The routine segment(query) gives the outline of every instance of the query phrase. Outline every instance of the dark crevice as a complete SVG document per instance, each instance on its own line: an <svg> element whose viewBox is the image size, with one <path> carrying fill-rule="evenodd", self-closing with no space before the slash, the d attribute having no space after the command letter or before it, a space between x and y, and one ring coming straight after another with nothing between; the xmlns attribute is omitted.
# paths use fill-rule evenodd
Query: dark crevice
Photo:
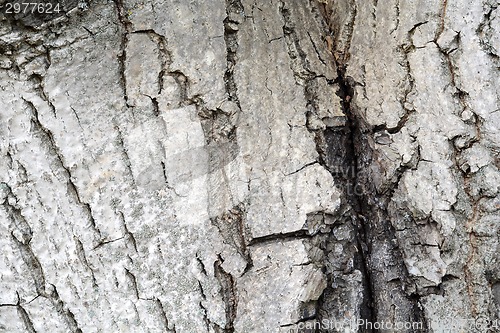
<svg viewBox="0 0 500 333"><path fill-rule="evenodd" d="M29 315L25 309L20 305L17 305L17 310L20 317L23 322L25 328L28 333L37 333L37 332L34 327L33 323Z"/></svg>
<svg viewBox="0 0 500 333"><path fill-rule="evenodd" d="M138 253L137 243L135 237L133 233L128 230L125 220L124 214L120 211L117 211L118 215L121 222L124 230L124 234L123 238L130 244L131 244L135 252Z"/></svg>
<svg viewBox="0 0 500 333"><path fill-rule="evenodd" d="M499 8L498 4L488 4L486 10L488 10L484 13L483 18L476 31L480 41L480 44L486 54L492 58L496 62L498 67L498 63L500 59L500 50L495 49L492 44L491 40L495 35L495 28L491 25L493 18L493 12Z"/></svg>
<svg viewBox="0 0 500 333"><path fill-rule="evenodd" d="M84 130L81 124L81 121L77 112L74 108L70 106L70 108L72 111L76 119L79 126L83 133Z"/></svg>
<svg viewBox="0 0 500 333"><path fill-rule="evenodd" d="M55 310L64 321L69 332L74 333L82 333L82 331L79 327L78 322L76 321L74 313L68 308L60 297L55 286L52 284L48 284L46 288L43 289L35 299L42 297L46 299L51 303ZM36 332L32 321L28 313L19 303L19 294L18 297L18 304L16 304L17 309L25 327L28 332Z"/></svg>
<svg viewBox="0 0 500 333"><path fill-rule="evenodd" d="M280 328L293 327L299 324L304 323L315 320L316 318L315 314L310 316L305 316L299 320L298 320L295 322L290 324L280 325ZM301 331L297 331L297 332L304 333L308 332L313 333L314 331L315 330L303 329L299 330ZM291 328L290 332L296 332L296 331L292 329Z"/></svg>
<svg viewBox="0 0 500 333"><path fill-rule="evenodd" d="M187 105L196 104L195 99L196 101L196 97L190 98L189 95L189 81L188 79L182 72L178 71L169 71L168 74L169 76L173 77L178 86L180 91L179 96L180 102L179 107Z"/></svg>
<svg viewBox="0 0 500 333"><path fill-rule="evenodd" d="M345 173L348 177L343 182L349 187L346 194L349 204L353 209L351 216L358 235L357 240L360 249L359 258L361 265L360 269L365 279L365 298L361 311L362 319L373 322L387 319L386 305L379 303L389 297L387 289L392 288L398 291L402 308L399 317L409 321L424 323L426 328L426 318L420 306L420 301L403 292L411 282L398 245L394 242L397 238L388 210L388 206L393 190L388 191L389 196L380 195L371 180L370 166L373 162L374 156L367 139L373 131L358 114L351 104L354 97L354 83L352 79L346 76L346 67L338 63L338 82L340 89L344 112L348 119L347 124L349 136L347 154L353 156L349 159L353 173ZM387 250L386 266L395 269L400 279L388 282L386 287L380 282L387 281L386 277L389 271L379 272L374 270L372 260L376 260L377 250L385 244L390 245ZM411 113L407 113L406 117L402 118L397 129L385 129L389 131L398 131L404 124ZM404 173L400 169L400 176Z"/></svg>
<svg viewBox="0 0 500 333"><path fill-rule="evenodd" d="M224 40L226 44L226 70L224 74L224 80L227 99L220 107L214 110L207 108L201 98L196 96L187 101L196 105L208 149L209 173L209 186L220 186L218 174L212 174L217 170L221 170L222 179L226 185L229 181L224 169L218 166L227 164L227 159L233 150L228 151L224 147L236 147L235 151L239 151L237 144L236 122L241 110L237 86L234 76L234 69L237 63L238 37L239 24L245 19L244 9L240 0L226 0L226 17L224 21ZM214 264L214 274L220 286L222 298L225 306L225 323L223 327L209 318L207 309L204 304L206 296L200 281L199 286L202 297L199 306L202 312L207 331L219 333L233 333L238 305L236 279L222 267L223 259L220 254ZM210 219L211 223L216 227L225 243L230 245L246 262L244 273L251 269L253 265L248 248L245 225L246 211L246 203L240 203L224 213ZM183 91L182 100L187 100L187 79L183 76L179 76L175 79ZM207 276L207 269L198 254L196 257L201 274Z"/></svg>
<svg viewBox="0 0 500 333"><path fill-rule="evenodd" d="M25 245L29 245L31 241L33 236L33 232L29 224L25 218L22 214L21 208L16 205L9 202L9 199L13 199L14 202L18 203L18 200L15 195L12 191L11 187L6 183L1 183L1 185L7 189L7 196L4 202L3 201L3 206L6 211L7 215L12 222L11 226L15 231L16 237L21 243Z"/></svg>
<svg viewBox="0 0 500 333"><path fill-rule="evenodd" d="M125 72L126 72L126 48L128 43L128 39L125 33L124 35L121 48L121 52L118 56L117 55L118 59L120 78L120 82L122 89L125 102L125 103L129 108L130 106L128 103L127 84L127 80Z"/></svg>
<svg viewBox="0 0 500 333"><path fill-rule="evenodd" d="M51 101L48 94L45 89L44 84L44 77L38 74L33 74L30 76L30 80L34 83L36 88L35 89L38 93L42 100L44 100L47 104L54 118L57 118L57 113L55 107ZM45 70L49 69L50 64L49 60L47 60L47 64ZM50 59L49 55L46 59ZM47 56L49 53L49 51L47 51Z"/></svg>
<svg viewBox="0 0 500 333"><path fill-rule="evenodd" d="M224 26L224 39L226 46L226 69L223 77L227 99L222 105L215 109L210 109L205 106L202 99L198 96L190 100L191 103L196 105L198 110L198 116L200 116L207 146L214 142L236 142L237 134L237 128L236 124L241 110L241 106L238 95L238 89L234 75L234 70L237 64L238 58L237 52L239 47L238 42L238 36L239 26L245 19L245 13L244 8L240 0L226 0L226 17L223 22ZM213 159L211 154L210 159Z"/></svg>
<svg viewBox="0 0 500 333"><path fill-rule="evenodd" d="M41 265L33 250L29 244L25 244L17 239L13 231L11 234L11 238L13 242L19 250L22 260L28 268L30 276L31 275L37 294L41 295L45 295L45 276Z"/></svg>
<svg viewBox="0 0 500 333"><path fill-rule="evenodd" d="M311 166L315 165L319 163L318 161L315 161L308 163L296 170L290 173L286 174L286 176L294 175L294 174L298 173L303 170Z"/></svg>
<svg viewBox="0 0 500 333"><path fill-rule="evenodd" d="M438 29L436 33L436 40L442 34L445 28L446 16L448 4L448 0L442 0L440 18L440 24Z"/></svg>
<svg viewBox="0 0 500 333"><path fill-rule="evenodd" d="M174 78L179 87L180 93L180 103L176 107L190 104L188 97L188 85L189 81L185 75L179 71L174 71L170 72L169 68L172 61L172 56L167 46L167 40L165 36L160 34L151 28L146 30L140 30L132 31L133 34L144 34L149 36L151 40L157 44L159 55L159 60L161 65L161 69L158 74L157 79L158 90L157 91L158 95L162 94L165 78L165 76L170 76ZM159 109L156 97L148 96L152 100L155 116L159 116Z"/></svg>
<svg viewBox="0 0 500 333"><path fill-rule="evenodd" d="M172 327L170 327L169 320L168 320L166 312L162 303L158 298L155 298L153 301L157 307L158 310L165 330L165 332L174 333L176 333L175 325L172 325Z"/></svg>
<svg viewBox="0 0 500 333"><path fill-rule="evenodd" d="M159 105L158 101L156 97L152 97L148 95L146 95L151 101L153 109L153 115L156 117L158 117L160 113L159 109Z"/></svg>
<svg viewBox="0 0 500 333"><path fill-rule="evenodd" d="M226 321L224 329L221 333L234 333L234 322L236 318L237 314L237 306L238 304L236 282L233 276L229 273L224 270L222 266L223 260L219 254L218 259L214 264L214 272L215 276L219 283L222 289L222 294L223 300L225 304L225 309Z"/></svg>
<svg viewBox="0 0 500 333"><path fill-rule="evenodd" d="M76 186L72 180L70 174L68 177L68 181L67 185L68 189L68 193L72 195L75 200L81 207L88 219L89 223L91 227L96 233L99 237L100 239L101 234L94 217L92 211L90 204L83 202L80 198L80 196Z"/></svg>
<svg viewBox="0 0 500 333"><path fill-rule="evenodd" d="M68 328L71 333L82 333L82 331L79 327L74 315L70 309L66 307L64 303L61 299L59 295L55 286L50 284L51 289L50 292L45 295L51 302L55 309L59 314L65 321Z"/></svg>
<svg viewBox="0 0 500 333"><path fill-rule="evenodd" d="M326 65L326 63L324 59L322 59L320 52L319 52L317 47L309 31L308 30L307 34L312 45L319 60L325 65Z"/></svg>
<svg viewBox="0 0 500 333"><path fill-rule="evenodd" d="M208 316L208 311L203 302L207 299L202 285L200 281L198 281L198 284L200 292L202 299L199 303L199 306L202 311L203 315L203 319L205 323L207 331L208 332L216 331L214 332L216 333L222 333L226 332L224 328L223 328L218 324L212 321Z"/></svg>
<svg viewBox="0 0 500 333"><path fill-rule="evenodd" d="M196 259L198 263L198 265L202 274L205 276L207 276L207 272L204 264L198 253L196 255Z"/></svg>
<svg viewBox="0 0 500 333"><path fill-rule="evenodd" d="M74 237L76 252L76 253L79 259L83 266L87 268L90 272L92 279L93 288L94 287L98 287L95 276L94 272L88 261L86 256L84 247L81 241L75 236Z"/></svg>
<svg viewBox="0 0 500 333"><path fill-rule="evenodd" d="M351 110L351 102L354 96L354 90L355 82L350 78L346 76L346 67L341 63L336 63L337 69L337 78L334 82L339 86L338 95L341 99L342 110L346 117L345 125L326 129L323 134L325 138L325 147L322 152L326 167L330 172L339 188L344 195L343 210L344 223L354 230L354 237L344 245L351 249L352 262L353 268L361 272L362 279L360 287L364 297L359 305L359 317L366 322L374 322L374 301L373 284L369 262L369 249L367 245L367 222L362 208L364 204L362 197L364 193L363 188L358 179L359 168L358 164L360 156L359 145L359 137L361 133L360 123ZM346 275L346 280L350 271L345 269L339 272L327 272L329 283L322 296L319 303L321 318L328 318L338 301L339 296L332 286L335 281ZM338 242L333 239L329 241Z"/></svg>
<svg viewBox="0 0 500 333"><path fill-rule="evenodd" d="M118 147L121 148L122 158L124 162L129 175L132 182L132 185L135 186L135 180L134 175L132 169L132 165L124 140L124 136L119 126L115 124L114 129L115 129L117 134L116 141L118 143Z"/></svg>
<svg viewBox="0 0 500 333"><path fill-rule="evenodd" d="M208 332L215 330L216 333L224 332L223 331L223 330L218 324L211 321L208 317L208 311L206 307L204 306L202 301L200 301L199 304L199 306L202 312L203 316L203 320L205 324L207 333ZM200 287L201 289L201 284Z"/></svg>
<svg viewBox="0 0 500 333"><path fill-rule="evenodd" d="M284 37L287 47L288 54L289 54L291 70L293 71L297 84L304 86L307 102L312 103L309 99L310 93L309 94L310 87L313 83L312 80L319 76L312 71L309 63L308 56L302 48L300 39L298 33L297 33L292 19L290 10L285 2L281 1L279 5L279 10L284 24L282 28Z"/></svg>
<svg viewBox="0 0 500 333"><path fill-rule="evenodd" d="M63 156L57 144L51 131L42 124L39 118L38 111L31 101L24 100L26 104L27 109L30 114L31 120L31 131L40 138L41 142L46 144L47 148L50 152L50 156L55 156L59 168L62 169L66 179L68 194L72 195L75 202L79 204L85 213L92 228L100 239L100 231L97 226L94 217L93 217L91 208L89 204L82 201L76 186L73 181L72 175L68 167L65 165Z"/></svg>
<svg viewBox="0 0 500 333"><path fill-rule="evenodd" d="M429 21L422 21L424 22L420 22L415 24L414 25L409 31L409 32L410 39L412 39L414 34L415 34L416 29L421 26L425 24L429 23Z"/></svg>
<svg viewBox="0 0 500 333"><path fill-rule="evenodd" d="M128 36L132 30L132 26L131 22L127 18L126 8L124 6L123 0L112 0L115 4L117 12L118 20L122 26L121 39L120 52L117 57L119 66L120 83L122 87L123 95L126 105L129 106L128 102L127 85L126 70L127 52L127 48L129 40Z"/></svg>
<svg viewBox="0 0 500 333"><path fill-rule="evenodd" d="M404 114L400 119L395 127L389 127L385 124L374 126L372 132L388 131L386 132L390 134L395 134L397 133L404 127L410 116L412 114L416 111L410 110Z"/></svg>
<svg viewBox="0 0 500 333"><path fill-rule="evenodd" d="M282 242L291 241L299 239L311 238L311 236L307 230L300 230L296 231L283 233L273 234L252 238L248 245L249 246L253 246L259 244L265 244L278 242Z"/></svg>
<svg viewBox="0 0 500 333"><path fill-rule="evenodd" d="M354 94L354 81L346 77L344 64L340 60L346 61L348 57L348 44L334 56L338 61L329 65L337 69L338 75L336 80L327 84L338 86L338 94L342 101L341 109L347 118L341 126L327 127L323 129L311 126L309 120L314 117L318 109L317 83L315 79L320 76L311 71L306 55L302 49L289 12L282 1L279 9L285 22L283 30L297 83L303 85L307 103L307 128L314 133L318 155L318 163L330 172L344 194L342 208L344 212L342 224L346 224L355 232L355 236L344 242L336 240L333 233L320 236L320 248L324 251L326 258L324 270L328 281L326 288L315 306L315 319L320 322L324 319L335 320L336 318L340 320L341 314L336 315L338 310L346 300L339 289L333 287L339 279L348 279L353 277L353 271L349 266L354 265L362 274L361 288L363 295L363 300L361 304L349 304L354 307L359 307L360 317L367 321L372 321L372 287L367 260L367 250L363 220L360 211L360 205L358 197L357 166L357 152L354 144L358 130L357 120L351 114L350 103ZM292 233L266 236L259 239L259 242L307 238L312 237L305 229ZM348 249L341 269L336 268L338 258L332 255L332 245L339 242ZM352 35L353 21L346 29L347 35ZM325 30L328 31L328 24L325 22ZM356 10L351 13L355 16Z"/></svg>
<svg viewBox="0 0 500 333"><path fill-rule="evenodd" d="M396 23L394 28L390 31L390 35L391 35L399 29L400 19L400 1L402 0L397 0L397 3L395 4L396 16Z"/></svg>
<svg viewBox="0 0 500 333"><path fill-rule="evenodd" d="M238 98L237 87L234 76L234 68L237 62L238 38L237 34L239 29L238 25L243 22L245 16L244 9L241 0L226 0L226 13L227 15L224 21L224 38L226 45L226 70L224 76L225 85L229 100L235 102L237 105L239 110L241 110L241 106Z"/></svg>
<svg viewBox="0 0 500 333"><path fill-rule="evenodd" d="M51 302L55 309L65 321L70 332L75 333L81 333L73 314L69 309L64 307L64 303L60 298L55 286L47 282L42 266L38 258L34 252L30 244L32 236L31 229L21 213L19 208L9 203L9 199L4 201L3 206L11 220L12 225L14 230L11 231L11 240L15 245L19 251L22 261L27 267L38 295L32 301L40 296L47 299ZM25 309L18 304L17 308L19 313L28 332L35 332L33 324ZM8 184L2 183L3 186L7 186L9 196L18 202Z"/></svg>
<svg viewBox="0 0 500 333"><path fill-rule="evenodd" d="M123 236L118 238L109 240L105 239L101 239L92 249L93 250L95 250L105 245L113 243L117 241L123 240L124 238Z"/></svg>
<svg viewBox="0 0 500 333"><path fill-rule="evenodd" d="M344 166L350 168L353 172L344 173L344 183L347 188L343 190L353 211L351 216L356 235L356 241L359 251L355 257L355 262L362 273L363 278L364 296L360 311L360 318L371 323L374 319L373 308L374 303L372 286L371 271L368 263L367 232L366 220L362 213L360 196L364 193L359 187L358 175L359 169L357 157L359 153L355 144L357 140L356 135L360 135L360 128L357 118L353 116L351 108L351 102L354 95L354 85L352 80L348 79L345 75L346 68L342 64L337 64L338 76L337 80L340 88L339 93L342 100L342 105L344 113L347 117L346 128L348 132L348 136L346 148L347 162Z"/></svg>
<svg viewBox="0 0 500 333"><path fill-rule="evenodd" d="M241 203L228 211L216 217L210 219L211 222L218 230L225 242L231 245L246 262L246 266L245 271L249 270L253 265L249 250L248 249L247 234L245 216L246 218L246 207L245 203Z"/></svg>
<svg viewBox="0 0 500 333"><path fill-rule="evenodd" d="M163 161L160 162L162 168L162 172L164 179L165 183L168 184L167 172L165 162Z"/></svg>
<svg viewBox="0 0 500 333"><path fill-rule="evenodd" d="M134 293L134 295L137 300L140 299L139 291L138 286L137 280L136 276L132 273L126 268L125 269L125 274L126 276L129 280L131 286Z"/></svg>
<svg viewBox="0 0 500 333"><path fill-rule="evenodd" d="M396 316L402 320L423 323L424 328L418 332L426 332L426 319L420 304L420 299L407 294L402 290L411 290L407 286L412 284L403 262L403 256L397 242L396 231L392 225L388 209L388 205L397 182L387 191L387 195L378 192L371 179L370 167L373 158L371 149L367 140L373 129L365 125L363 120L346 101L345 112L348 118L348 124L351 137L349 141L353 145L350 149L354 157L354 176L351 180L356 189L350 199L355 212L354 217L357 221L358 230L361 253L366 281L365 290L365 313L368 317L363 319L371 322L386 320L388 315L387 304L381 304L386 299L393 297L397 298L401 312ZM387 280L387 272L378 272L372 263L381 254L377 254L378 248L388 245L386 252L386 264L399 278L391 281ZM345 78L345 69L339 66L339 72L340 84L347 93L353 88ZM387 289L398 290L390 295ZM404 171L399 170L399 178Z"/></svg>
<svg viewBox="0 0 500 333"><path fill-rule="evenodd" d="M397 242L396 232L390 221L391 217L388 211L389 196L378 193L372 180L371 167L376 157L369 142L374 131L386 131L390 134L396 133L403 127L413 111L409 110L400 120L397 126L393 128L382 127L374 128L366 123L355 106L355 87L359 84L347 75L350 43L356 12L354 7L352 21L341 26L336 22L329 22L329 26L333 28L330 32L335 38L335 47L332 51L336 58L337 78L334 83L339 87L338 95L341 99L342 110L347 119L345 125L328 128L317 135L318 152L325 167L329 170L344 196L343 207L343 220L356 234L345 246L352 245L355 249L351 252L354 268L360 271L362 276L362 301L359 305L359 317L366 322L387 321L390 317L391 305L389 300L393 299L394 304L400 308L393 320L421 322L427 325L419 300L404 291L410 289L411 282ZM342 267L332 261L338 258L334 257L327 262L326 272L329 282L320 299L318 320L339 318L336 304L344 304L341 288L333 288L331 284L348 277ZM327 15L336 10L326 8L327 21L336 17ZM379 265L385 266L386 270L376 270ZM407 95L411 92L411 87L402 103L406 105ZM328 242L338 242L333 236ZM395 274L399 279L390 279ZM362 332L373 332L369 328ZM376 263L382 259L384 263ZM386 192L392 194L390 190Z"/></svg>

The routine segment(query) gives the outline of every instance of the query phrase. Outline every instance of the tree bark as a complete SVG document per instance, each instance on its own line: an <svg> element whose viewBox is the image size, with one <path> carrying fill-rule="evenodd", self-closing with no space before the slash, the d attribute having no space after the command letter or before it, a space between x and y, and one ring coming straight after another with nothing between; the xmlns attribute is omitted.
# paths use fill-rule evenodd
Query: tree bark
<svg viewBox="0 0 500 333"><path fill-rule="evenodd" d="M500 267L498 261L498 228L500 204L500 45L498 0L456 1L265 0L187 1L92 0L60 2L63 12L56 14L12 14L0 12L0 311L0 332L459 332L497 332L500 313Z"/></svg>

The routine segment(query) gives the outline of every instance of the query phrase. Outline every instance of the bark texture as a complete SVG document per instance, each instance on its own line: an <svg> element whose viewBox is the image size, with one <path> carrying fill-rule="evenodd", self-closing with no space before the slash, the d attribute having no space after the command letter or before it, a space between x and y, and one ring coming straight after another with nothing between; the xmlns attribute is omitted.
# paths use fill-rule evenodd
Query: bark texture
<svg viewBox="0 0 500 333"><path fill-rule="evenodd" d="M486 327L500 318L500 265L498 236L500 217L500 14L497 1L397 0L380 1L342 0L235 0L185 1L95 0L87 2L68 1L64 16L0 16L0 332L449 332L497 332L500 327ZM410 328L372 328L357 323L420 323Z"/></svg>

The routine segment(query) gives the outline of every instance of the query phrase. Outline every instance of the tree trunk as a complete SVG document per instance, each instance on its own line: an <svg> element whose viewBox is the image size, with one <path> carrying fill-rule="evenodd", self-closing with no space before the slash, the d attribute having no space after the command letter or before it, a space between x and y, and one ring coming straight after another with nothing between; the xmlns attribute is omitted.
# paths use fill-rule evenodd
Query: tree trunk
<svg viewBox="0 0 500 333"><path fill-rule="evenodd" d="M498 262L498 227L500 220L500 45L498 0L458 1L265 0L161 1L115 0L61 1L62 13L18 14L0 13L0 247L0 332L460 332L500 332L500 266Z"/></svg>

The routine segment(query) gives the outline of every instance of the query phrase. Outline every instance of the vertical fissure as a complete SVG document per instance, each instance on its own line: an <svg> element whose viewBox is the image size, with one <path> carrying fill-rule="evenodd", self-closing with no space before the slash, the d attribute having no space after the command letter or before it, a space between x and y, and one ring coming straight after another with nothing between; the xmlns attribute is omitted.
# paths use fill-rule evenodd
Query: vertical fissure
<svg viewBox="0 0 500 333"><path fill-rule="evenodd" d="M359 84L347 74L350 50L357 11L355 1L350 1L351 8L343 8L350 13L348 21L338 15L339 8L325 7L324 12L329 29L327 34L330 40L334 40L331 50L337 71L337 77L334 83L338 85L338 95L341 100L341 108L346 119L343 125L335 127L328 127L317 135L323 140L317 140L318 150L327 167L344 195L342 221L350 227L354 235L350 241L355 248L350 254L353 258L355 268L361 272L362 299L349 306L357 306L358 316L363 322L404 321L423 322L425 332L427 323L417 297L411 292L410 281L388 209L391 192L378 193L372 178L372 165L376 154L370 143L373 128L365 122L355 103L355 88ZM335 280L350 277L333 271L329 276L329 285L322 296L320 304L320 320L327 319L333 321L345 318L338 308L348 302L342 299L344 291L336 285ZM346 255L328 258L325 266L336 267L331 261ZM365 326L357 329L363 332L377 331ZM339 243L334 235L327 241ZM403 126L407 117L404 118L395 130ZM381 264L385 268L381 270L377 269Z"/></svg>
<svg viewBox="0 0 500 333"><path fill-rule="evenodd" d="M342 194L341 216L337 217L331 232L321 235L316 241L325 254L324 270L328 283L316 305L317 309L315 319L322 324L326 320L331 323L344 321L346 307L353 311L351 314L368 322L373 322L372 303L372 285L368 261L368 250L366 244L364 218L361 212L361 202L357 176L358 172L358 151L355 145L359 131L359 125L351 110L351 103L354 93L354 81L345 75L346 69L344 62L347 58L350 40L346 41L345 50L339 53L334 52L340 48L336 42L336 48L331 45L334 35L331 30L331 24L325 19L324 28L327 35L324 39L331 49L332 55L330 66L336 68L337 76L335 80L326 80L328 85L336 90L341 102L340 108L344 116L325 126L317 125L319 102L317 79L322 76L312 70L307 56L302 48L288 9L285 3L281 1L280 8L284 23L283 30L291 62L291 66L297 83L304 86L304 93L307 103L307 129L314 134L319 163L331 173ZM336 235L341 232L347 228L350 235L344 238ZM350 22L346 33L350 39L354 22ZM340 254L335 251L339 247L343 249ZM353 21L356 11L351 12ZM358 293L363 294L359 300Z"/></svg>
<svg viewBox="0 0 500 333"><path fill-rule="evenodd" d="M234 76L234 68L237 62L238 38L237 34L239 29L239 24L243 23L244 15L244 8L240 0L226 0L226 17L224 21L224 38L226 45L226 57L227 65L224 77L225 86L229 101L234 101L237 105L239 110L241 110L241 106L237 94L237 87Z"/></svg>
<svg viewBox="0 0 500 333"><path fill-rule="evenodd" d="M360 305L360 317L364 322L397 321L404 320L423 323L423 332L427 326L426 320L415 293L408 292L409 275L405 268L401 251L397 243L396 233L391 223L388 206L393 191L387 191L385 195L378 193L372 180L370 165L373 161L373 154L368 138L372 129L363 120L351 103L355 97L354 92L355 83L353 79L346 75L346 65L337 61L338 77L336 81L340 86L339 95L342 100L343 111L347 118L345 128L341 129L342 134L325 133L328 149L327 154L331 154L330 148L340 140L344 145L346 154L342 163L332 163L336 159L326 158L330 163L332 174L339 184L342 184L348 207L346 214L351 221L353 229L356 234L355 239L359 251L355 253L355 258L358 262L357 268L362 272L363 280L363 299ZM383 245L387 247L385 254L385 271L374 270L375 263L382 254L378 252ZM388 318L391 305L381 303L390 301L398 308L399 313L392 313L392 319ZM396 275L397 279L388 279L389 275ZM371 332L373 330L365 328L361 331Z"/></svg>
<svg viewBox="0 0 500 333"><path fill-rule="evenodd" d="M225 333L234 333L234 324L237 314L237 308L238 302L236 290L236 282L234 278L230 273L226 272L222 266L223 260L220 254L218 260L214 264L214 271L216 279L218 280L222 290L222 294L223 300L225 304L225 308L226 322L223 331Z"/></svg>
<svg viewBox="0 0 500 333"><path fill-rule="evenodd" d="M359 286L351 286L351 288L357 289L363 294L360 300L348 306L355 307L354 311L358 311L359 318L366 322L374 322L375 318L373 292L373 284L369 262L369 249L367 243L367 221L363 207L365 205L364 190L358 177L360 170L359 161L366 153L363 149L361 124L351 108L351 102L354 95L354 82L351 78L346 76L346 68L344 64L336 61L337 77L334 83L338 86L337 94L340 98L342 111L345 116L345 124L335 127L327 127L320 135L322 139L319 151L327 169L332 175L336 183L343 194L343 206L341 219L341 225L346 225L352 230L353 234L349 241L337 239L335 235L330 235L327 242L341 244L349 253L341 257L346 262L341 273L334 270L327 272L329 282L319 302L320 321L326 319L333 321L344 319L339 309L342 303L347 301L344 295L348 292L337 286L339 280L348 285L354 275L354 269L361 273ZM339 259L327 251L327 260L334 261ZM326 267L336 267L333 263L327 262ZM345 270L349 265L353 265L351 269ZM372 332L368 328L365 332Z"/></svg>
<svg viewBox="0 0 500 333"><path fill-rule="evenodd" d="M354 95L354 81L346 76L346 68L343 64L337 63L337 82L340 88L339 94L342 100L342 104L343 112L346 116L346 129L348 137L346 141L346 153L349 159L347 167L349 168L347 172L344 172L345 182L347 188L346 195L348 201L353 211L351 216L356 235L356 241L359 251L356 257L359 261L358 266L363 276L363 281L364 295L360 311L361 319L371 322L374 322L373 295L373 283L368 262L367 232L366 220L363 214L363 193L360 187L358 176L359 171L358 159L361 153L356 144L362 138L358 120L351 110L351 102Z"/></svg>
<svg viewBox="0 0 500 333"><path fill-rule="evenodd" d="M25 309L20 305L16 305L18 313L22 320L26 330L29 333L37 333L37 332L34 327L34 325L29 315Z"/></svg>
<svg viewBox="0 0 500 333"><path fill-rule="evenodd" d="M115 5L117 10L118 20L122 26L123 29L121 39L120 52L117 57L118 57L119 68L120 82L122 87L124 100L126 105L129 106L128 103L127 85L126 70L127 49L128 41L128 36L131 31L131 22L128 20L126 10L124 6L123 0L114 0Z"/></svg>

